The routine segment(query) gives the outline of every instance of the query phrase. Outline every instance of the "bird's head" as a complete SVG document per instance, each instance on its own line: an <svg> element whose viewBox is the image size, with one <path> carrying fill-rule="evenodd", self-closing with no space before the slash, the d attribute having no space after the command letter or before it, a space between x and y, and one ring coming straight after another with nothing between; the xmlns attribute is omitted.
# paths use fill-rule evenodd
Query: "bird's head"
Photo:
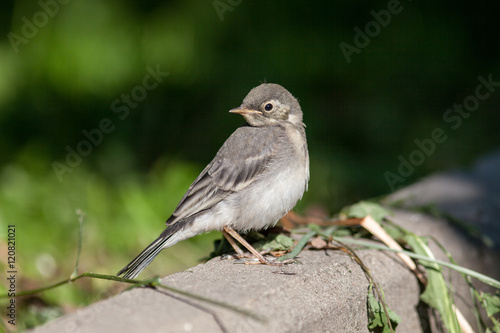
<svg viewBox="0 0 500 333"><path fill-rule="evenodd" d="M296 98L284 88L278 84L266 83L253 88L244 99L241 106L230 110L231 113L237 113L242 115L250 126L270 126L281 123L286 122L299 126L303 126L302 117L302 112L299 104Z"/></svg>

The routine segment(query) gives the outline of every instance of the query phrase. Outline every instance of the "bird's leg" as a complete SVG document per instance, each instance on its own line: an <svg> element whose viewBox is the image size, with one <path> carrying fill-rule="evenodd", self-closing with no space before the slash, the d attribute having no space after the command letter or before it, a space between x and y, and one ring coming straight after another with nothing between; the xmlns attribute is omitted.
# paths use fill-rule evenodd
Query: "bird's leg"
<svg viewBox="0 0 500 333"><path fill-rule="evenodd" d="M236 253L235 257L240 259L243 258L248 258L252 257L252 253L245 252L241 249L232 237L224 230L222 230L222 233L226 239L230 244L235 251ZM262 255L264 255L270 253L270 250L265 250L261 252L258 252Z"/></svg>
<svg viewBox="0 0 500 333"><path fill-rule="evenodd" d="M229 241L229 235L231 236L246 248L263 264L277 266L282 266L285 264L281 262L272 262L263 257L255 248L251 246L248 242L229 226L224 226L224 230L223 234L233 247L238 254L242 251L237 245L233 240L233 242Z"/></svg>
<svg viewBox="0 0 500 333"><path fill-rule="evenodd" d="M239 258L240 257L244 257L245 255L244 251L240 248L233 238L224 230L222 232L224 236L236 252Z"/></svg>

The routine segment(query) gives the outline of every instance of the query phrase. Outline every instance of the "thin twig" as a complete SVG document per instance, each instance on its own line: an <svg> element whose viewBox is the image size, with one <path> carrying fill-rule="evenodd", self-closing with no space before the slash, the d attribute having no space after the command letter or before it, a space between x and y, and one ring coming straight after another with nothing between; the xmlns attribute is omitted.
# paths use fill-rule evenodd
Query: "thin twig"
<svg viewBox="0 0 500 333"><path fill-rule="evenodd" d="M70 277L73 277L78 275L79 260L81 252L82 243L83 225L85 216L85 212L79 209L77 209L76 213L78 216L79 227L78 236L78 243L77 256L74 270Z"/></svg>
<svg viewBox="0 0 500 333"><path fill-rule="evenodd" d="M18 292L16 295L18 297L31 295L50 290L65 284L68 284L82 278L87 277L127 283L134 285L131 287L142 287L161 288L182 295L231 310L231 311L239 313L265 323L268 320L265 317L242 308L219 301L204 297L196 294L181 290L161 284L159 278L155 278L150 280L141 281L123 278L112 275L106 275L95 273L87 272L79 275L42 288ZM0 296L0 299L9 297L5 294Z"/></svg>
<svg viewBox="0 0 500 333"><path fill-rule="evenodd" d="M370 269L364 264L360 258L354 251L354 250L342 242L335 239L336 242L349 251L349 255L360 265L370 283L375 287L375 291L380 300L390 329L392 333L395 333L391 323L388 310L385 301L385 297L382 297L383 293L380 289L379 285L375 281L371 274Z"/></svg>

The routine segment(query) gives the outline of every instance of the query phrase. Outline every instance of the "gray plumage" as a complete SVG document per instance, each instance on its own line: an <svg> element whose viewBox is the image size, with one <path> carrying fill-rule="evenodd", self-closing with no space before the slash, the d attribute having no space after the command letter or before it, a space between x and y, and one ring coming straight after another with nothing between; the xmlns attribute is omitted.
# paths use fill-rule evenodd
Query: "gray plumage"
<svg viewBox="0 0 500 333"><path fill-rule="evenodd" d="M128 278L134 279L156 256L164 248L170 247L180 241L211 230L222 230L224 226L228 226L239 232L262 229L276 224L279 219L295 206L307 188L309 177L309 160L302 114L298 101L284 88L276 84L261 84L250 91L239 108L233 109L229 112L242 114L247 123L240 127L227 139L211 162L191 185L170 218L166 221L167 227L155 241L117 274Z"/></svg>

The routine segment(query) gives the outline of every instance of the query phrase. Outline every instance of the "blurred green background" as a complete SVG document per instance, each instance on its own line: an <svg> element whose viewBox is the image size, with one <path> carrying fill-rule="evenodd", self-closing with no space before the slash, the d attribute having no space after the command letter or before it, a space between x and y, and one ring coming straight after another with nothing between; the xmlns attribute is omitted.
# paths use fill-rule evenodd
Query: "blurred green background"
<svg viewBox="0 0 500 333"><path fill-rule="evenodd" d="M399 186L407 185L430 173L460 167L467 168L478 157L499 147L500 91L492 93L456 130L443 120L444 112L474 93L480 75L500 82L497 4L490 0L480 5L464 1L356 1L334 2L219 0L213 1L84 1L3 1L0 7L0 234L5 240L8 224L16 225L18 290L39 287L68 277L72 272L77 250L77 208L86 212L80 270L111 274L117 272L157 236L184 192L226 139L243 120L227 111L239 105L250 89L264 81L282 84L301 101L311 157L311 182L307 193L296 209L302 214L312 205L320 205L333 214L344 205L392 191L383 173L397 173L400 155L406 158L417 148L414 141L430 138L433 128L442 128L448 137ZM87 279L23 302L23 325L28 326L117 292L116 284ZM221 236L215 232L186 241L162 253L142 276L165 275L191 266L210 253L213 240ZM355 45L356 26L363 31L368 23L389 6L397 6L398 13L385 18L385 25L369 32L372 37L347 60L339 44ZM164 73L153 89L145 90L143 80L154 70ZM94 136L95 145L82 132L94 132L108 118L109 132ZM67 161L68 150L86 151L80 160L73 156ZM6 243L2 240L0 258L6 263Z"/></svg>

